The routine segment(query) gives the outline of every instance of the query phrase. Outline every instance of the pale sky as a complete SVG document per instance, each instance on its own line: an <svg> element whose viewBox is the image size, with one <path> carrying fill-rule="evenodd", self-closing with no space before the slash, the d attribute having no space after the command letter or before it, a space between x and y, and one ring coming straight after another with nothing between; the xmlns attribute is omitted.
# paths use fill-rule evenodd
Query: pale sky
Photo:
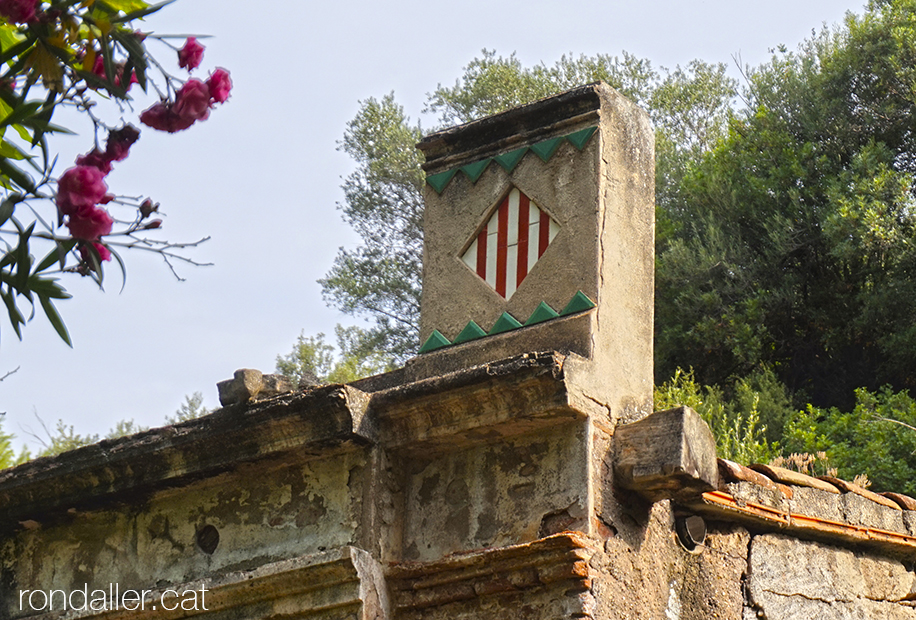
<svg viewBox="0 0 916 620"><path fill-rule="evenodd" d="M160 426L195 390L203 393L207 407L219 405L215 385L243 366L272 372L277 354L289 352L299 332L333 334L334 324L360 322L325 306L317 280L327 273L340 246L354 247L358 240L342 221L335 205L343 199L341 182L355 167L336 147L361 100L393 92L412 118L418 118L427 94L440 83L452 85L465 65L487 47L507 56L514 51L524 65L552 64L564 54L631 53L670 69L696 58L732 64L739 55L745 64L758 65L781 43L793 49L815 29L840 22L847 11L862 13L864 3L844 0L680 0L529 2L394 0L386 2L323 2L282 0L261 5L223 0L179 0L148 20L147 29L162 33L211 35L199 74L220 66L232 71L233 96L204 123L172 136L146 129L128 158L107 178L112 192L151 195L167 214L162 237L187 242L209 234L212 239L190 255L198 261L216 263L210 268L178 267L186 281L178 283L158 256L124 252L129 277L122 293L117 267L108 266L106 292L75 276L64 282L74 299L57 305L70 331L75 348L67 348L40 313L25 329L20 344L5 318L0 324L0 373L20 368L0 384L3 430L17 435L16 450L39 427L35 413L51 427L61 418L81 433L105 433L120 419L132 419L145 426ZM84 134L58 140L63 171L77 154L91 149L91 136ZM168 61L171 53L160 49L159 56Z"/></svg>

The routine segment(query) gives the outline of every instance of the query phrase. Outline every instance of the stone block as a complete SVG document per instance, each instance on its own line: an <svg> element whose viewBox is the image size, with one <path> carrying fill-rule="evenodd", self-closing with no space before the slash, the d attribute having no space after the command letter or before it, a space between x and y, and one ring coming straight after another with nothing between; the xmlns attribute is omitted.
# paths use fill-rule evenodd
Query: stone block
<svg viewBox="0 0 916 620"><path fill-rule="evenodd" d="M226 406L258 400L262 400L293 391L293 386L289 379L280 374L264 374L255 369L239 369L234 374L233 379L220 382L217 385L221 405Z"/></svg>
<svg viewBox="0 0 916 620"><path fill-rule="evenodd" d="M253 398L260 390L262 381L263 374L259 371L255 369L240 369L235 371L233 379L222 381L217 384L220 403L224 406L247 402Z"/></svg>
<svg viewBox="0 0 916 620"><path fill-rule="evenodd" d="M718 474L715 440L709 428L696 412L688 407L680 407L654 413L641 420L618 427L615 436L615 457L614 468L616 484L625 488L636 491L650 499L679 498L694 496L717 488Z"/></svg>

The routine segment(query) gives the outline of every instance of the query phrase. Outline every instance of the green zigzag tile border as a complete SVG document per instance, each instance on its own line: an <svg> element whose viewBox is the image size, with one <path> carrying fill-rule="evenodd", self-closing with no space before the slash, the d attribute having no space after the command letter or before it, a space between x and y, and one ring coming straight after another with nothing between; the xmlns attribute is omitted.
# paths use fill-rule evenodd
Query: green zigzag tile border
<svg viewBox="0 0 916 620"><path fill-rule="evenodd" d="M429 184L436 190L436 192L441 194L442 191L451 179L458 171L458 169L451 170L433 175L428 175L426 179Z"/></svg>
<svg viewBox="0 0 916 620"><path fill-rule="evenodd" d="M530 149L546 163L549 160L559 147L565 137L557 137L531 145Z"/></svg>
<svg viewBox="0 0 916 620"><path fill-rule="evenodd" d="M523 156L527 153L529 147L524 147L495 157L492 159L495 161L508 172L511 172L521 160Z"/></svg>
<svg viewBox="0 0 916 620"><path fill-rule="evenodd" d="M432 334L428 338L424 344L420 347L419 352L421 354L429 352L452 344L446 337L437 330L434 330Z"/></svg>
<svg viewBox="0 0 916 620"><path fill-rule="evenodd" d="M458 344L481 338L487 335L487 332L482 329L475 321L471 320L458 335L453 342L453 344Z"/></svg>
<svg viewBox="0 0 916 620"><path fill-rule="evenodd" d="M483 330L475 321L471 320L456 337L454 341L449 341L439 330L434 330L419 349L420 354L431 352L443 348L507 332L585 311L596 307L595 303L579 290L559 313L543 300L523 324L507 312L503 313L494 324L489 333Z"/></svg>
<svg viewBox="0 0 916 620"><path fill-rule="evenodd" d="M534 152L545 163L552 157L564 140L568 141L579 151L583 150L588 141L597 130L597 126L591 127L563 136L553 138L499 155L481 160L447 171L427 176L425 181L440 195L450 181L460 170L475 184L479 178L493 160L508 172L512 172L528 151Z"/></svg>
<svg viewBox="0 0 916 620"><path fill-rule="evenodd" d="M520 328L524 325L507 312L504 312L496 321L488 334L489 335L494 335Z"/></svg>

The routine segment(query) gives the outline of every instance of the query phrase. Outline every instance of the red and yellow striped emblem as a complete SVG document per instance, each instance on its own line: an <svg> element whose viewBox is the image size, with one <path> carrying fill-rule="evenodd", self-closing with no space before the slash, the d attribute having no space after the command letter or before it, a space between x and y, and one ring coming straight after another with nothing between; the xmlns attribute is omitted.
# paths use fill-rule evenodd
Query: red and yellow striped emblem
<svg viewBox="0 0 916 620"><path fill-rule="evenodd" d="M559 230L559 225L518 189L513 188L472 242L462 257L463 262L506 299L510 298L542 255Z"/></svg>

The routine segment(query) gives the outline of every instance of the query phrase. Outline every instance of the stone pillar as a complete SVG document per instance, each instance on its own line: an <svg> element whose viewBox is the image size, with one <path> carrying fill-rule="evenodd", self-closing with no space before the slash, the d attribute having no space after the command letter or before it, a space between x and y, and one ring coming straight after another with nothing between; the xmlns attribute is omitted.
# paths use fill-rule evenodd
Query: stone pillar
<svg viewBox="0 0 916 620"><path fill-rule="evenodd" d="M421 357L413 364L430 375L534 351L565 351L586 359L591 380L588 395L610 408L612 418L634 419L651 412L652 376L654 241L654 134L647 114L604 83L596 83L516 109L428 136L418 146L426 157L424 274L421 310Z"/></svg>

